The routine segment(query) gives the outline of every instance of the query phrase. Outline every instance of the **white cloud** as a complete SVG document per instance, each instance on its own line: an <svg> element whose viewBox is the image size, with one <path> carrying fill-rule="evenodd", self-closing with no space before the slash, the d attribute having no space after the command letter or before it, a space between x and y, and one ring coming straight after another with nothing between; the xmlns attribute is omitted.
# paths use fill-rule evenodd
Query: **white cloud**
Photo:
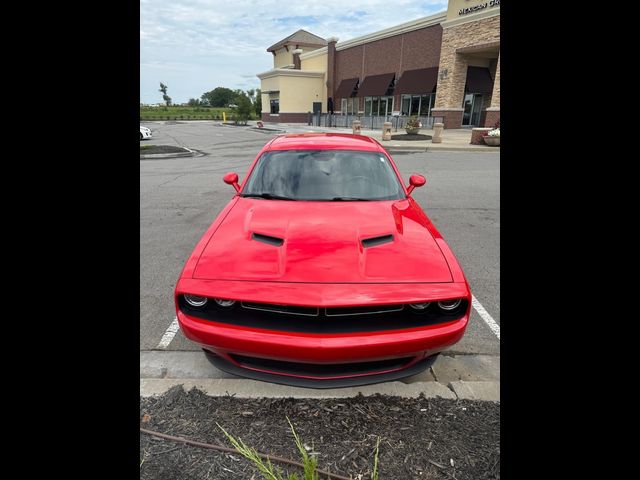
<svg viewBox="0 0 640 480"><path fill-rule="evenodd" d="M352 4L339 0L326 0L322 2L293 2L289 4L278 0L225 0L141 0L140 49L141 101L148 104L163 100L158 90L161 81L169 86L168 93L176 103L184 102L218 86L247 89L259 87L259 80L255 74L272 68L272 56L265 49L301 28L323 37L336 36L342 41L445 10L447 6L447 0L428 0L420 2L413 0L365 0Z"/></svg>

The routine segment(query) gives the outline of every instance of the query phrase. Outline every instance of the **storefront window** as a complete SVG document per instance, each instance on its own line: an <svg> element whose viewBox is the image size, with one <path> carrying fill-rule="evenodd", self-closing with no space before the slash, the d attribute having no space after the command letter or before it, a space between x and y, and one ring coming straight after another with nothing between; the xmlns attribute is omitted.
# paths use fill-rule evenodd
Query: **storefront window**
<svg viewBox="0 0 640 480"><path fill-rule="evenodd" d="M341 101L341 114L357 114L359 107L359 98L353 97L355 98L343 98Z"/></svg>
<svg viewBox="0 0 640 480"><path fill-rule="evenodd" d="M401 113L404 115L409 115L410 111L411 98L412 97L403 95L402 100L402 104Z"/></svg>
<svg viewBox="0 0 640 480"><path fill-rule="evenodd" d="M365 97L365 115L368 116L372 115L375 116L390 116L393 108L393 96L386 96L384 97Z"/></svg>
<svg viewBox="0 0 640 480"><path fill-rule="evenodd" d="M279 99L271 99L270 102L270 113L273 114L278 114L279 112Z"/></svg>
<svg viewBox="0 0 640 480"><path fill-rule="evenodd" d="M430 105L429 99L430 95L423 95L421 96L420 109L420 116L428 116L429 114L429 103Z"/></svg>
<svg viewBox="0 0 640 480"><path fill-rule="evenodd" d="M430 113L435 103L435 94L426 94L424 95L402 95L402 105L401 112L403 115L430 116Z"/></svg>
<svg viewBox="0 0 640 480"><path fill-rule="evenodd" d="M351 106L350 111L349 113L353 114L357 114L357 113L359 109L359 98L355 97L351 99Z"/></svg>

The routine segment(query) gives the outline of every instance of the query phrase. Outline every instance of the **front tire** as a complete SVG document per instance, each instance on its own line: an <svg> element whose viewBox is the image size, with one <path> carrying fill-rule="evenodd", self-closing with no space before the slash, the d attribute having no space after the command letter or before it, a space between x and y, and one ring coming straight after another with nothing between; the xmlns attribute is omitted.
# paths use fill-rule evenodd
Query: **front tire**
<svg viewBox="0 0 640 480"><path fill-rule="evenodd" d="M144 134L140 133L140 140L143 140L143 135Z"/></svg>

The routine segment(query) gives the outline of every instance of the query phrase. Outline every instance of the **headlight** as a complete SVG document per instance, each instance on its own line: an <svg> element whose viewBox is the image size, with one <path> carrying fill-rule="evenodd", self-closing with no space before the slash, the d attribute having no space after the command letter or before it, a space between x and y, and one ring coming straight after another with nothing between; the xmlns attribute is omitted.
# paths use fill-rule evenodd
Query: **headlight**
<svg viewBox="0 0 640 480"><path fill-rule="evenodd" d="M236 302L235 300L220 299L214 298L214 302L221 307L225 308L229 308L233 306Z"/></svg>
<svg viewBox="0 0 640 480"><path fill-rule="evenodd" d="M208 299L205 297L198 296L186 294L184 296L186 302L190 305L197 308L202 307L207 303Z"/></svg>
<svg viewBox="0 0 640 480"><path fill-rule="evenodd" d="M455 310L461 303L462 299L454 299L452 300L440 301L439 300L438 305L442 310L449 311Z"/></svg>
<svg viewBox="0 0 640 480"><path fill-rule="evenodd" d="M426 309L430 304L430 302L426 302L422 303L408 304L413 309L417 311L422 311Z"/></svg>

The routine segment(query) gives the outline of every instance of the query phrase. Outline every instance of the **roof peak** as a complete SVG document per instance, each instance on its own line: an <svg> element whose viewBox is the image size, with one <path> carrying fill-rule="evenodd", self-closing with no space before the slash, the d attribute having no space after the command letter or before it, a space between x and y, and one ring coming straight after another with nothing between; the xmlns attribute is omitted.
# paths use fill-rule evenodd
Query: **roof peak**
<svg viewBox="0 0 640 480"><path fill-rule="evenodd" d="M286 45L297 44L304 46L322 47L327 45L327 41L323 38L303 29L300 29L287 37L277 42L268 48L267 51L274 51Z"/></svg>

